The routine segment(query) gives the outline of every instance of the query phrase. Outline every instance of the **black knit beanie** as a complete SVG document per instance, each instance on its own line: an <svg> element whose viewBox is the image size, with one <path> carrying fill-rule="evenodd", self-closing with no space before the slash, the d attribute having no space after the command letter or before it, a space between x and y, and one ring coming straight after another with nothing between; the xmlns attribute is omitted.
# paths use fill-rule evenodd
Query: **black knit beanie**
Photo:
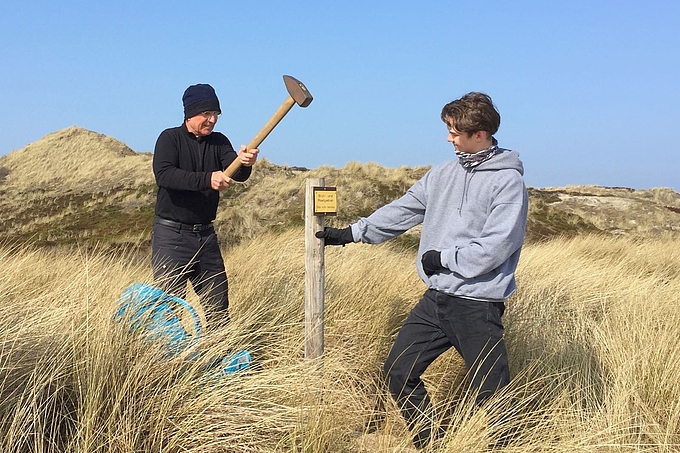
<svg viewBox="0 0 680 453"><path fill-rule="evenodd" d="M196 84L188 87L185 91L182 98L184 107L184 114L185 120L205 111L216 111L221 113L220 104L214 89L209 84Z"/></svg>

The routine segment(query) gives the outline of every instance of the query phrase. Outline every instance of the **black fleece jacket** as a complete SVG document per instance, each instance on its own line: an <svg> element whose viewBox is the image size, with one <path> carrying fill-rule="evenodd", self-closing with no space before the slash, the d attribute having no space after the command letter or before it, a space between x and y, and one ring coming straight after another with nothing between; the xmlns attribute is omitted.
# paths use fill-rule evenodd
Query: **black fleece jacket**
<svg viewBox="0 0 680 453"><path fill-rule="evenodd" d="M224 170L238 157L227 136L215 131L207 136L198 138L183 125L167 129L161 133L156 143L153 159L153 169L158 189L155 213L159 217L187 224L206 224L215 220L219 199L219 192L211 188L211 175L213 171ZM231 178L236 181L246 181L249 177L253 168L242 166Z"/></svg>

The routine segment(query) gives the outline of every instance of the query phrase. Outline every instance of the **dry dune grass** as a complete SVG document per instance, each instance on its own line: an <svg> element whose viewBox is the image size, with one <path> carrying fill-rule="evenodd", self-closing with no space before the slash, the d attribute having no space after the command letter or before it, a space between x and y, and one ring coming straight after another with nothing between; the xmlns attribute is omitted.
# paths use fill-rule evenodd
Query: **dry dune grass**
<svg viewBox="0 0 680 453"><path fill-rule="evenodd" d="M404 316L425 288L413 271L413 253L389 246L350 245L326 250L326 348L323 360L304 361L304 247L302 229L278 234L264 234L227 252L232 304L230 325L212 328L195 348L175 357L164 357L164 347L143 340L111 320L119 296L129 283L150 281L148 264L131 253L65 252L2 248L0 336L0 451L15 452L323 452L412 452L408 433L380 378L381 363ZM451 427L437 451L483 451L511 427L518 436L502 452L671 452L680 449L679 316L680 250L677 238L637 241L622 238L582 237L527 245L520 263L518 292L510 299L504 320L514 379L483 411L475 411L462 384L464 373L456 354L446 353L425 374L438 414L448 414ZM254 360L251 370L216 380L204 371L212 360L243 348L251 350ZM488 422L504 414L503 425Z"/></svg>
<svg viewBox="0 0 680 453"><path fill-rule="evenodd" d="M520 275L522 286L513 300L506 320L510 354L519 367L539 361L546 375L554 374L562 385L570 386L570 404L578 410L579 417L571 420L576 431L585 434L578 442L596 445L615 445L637 451L673 451L680 443L678 384L673 370L680 357L677 335L680 329L678 286L680 279L680 251L675 240L652 240L640 241L588 237L565 241L556 241L531 247L523 254Z"/></svg>

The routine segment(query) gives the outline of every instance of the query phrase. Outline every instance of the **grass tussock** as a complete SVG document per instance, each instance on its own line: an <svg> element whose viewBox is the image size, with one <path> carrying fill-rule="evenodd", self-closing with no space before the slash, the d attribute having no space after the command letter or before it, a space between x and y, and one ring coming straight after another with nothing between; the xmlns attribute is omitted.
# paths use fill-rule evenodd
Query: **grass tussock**
<svg viewBox="0 0 680 453"><path fill-rule="evenodd" d="M304 239L300 229L247 241L227 252L232 321L227 326L212 326L194 347L168 358L163 346L128 332L125 326L112 320L119 296L130 283L151 281L148 264L133 253L88 250L59 252L1 247L0 376L0 452L411 452L410 435L381 381L382 362L404 317L425 288L414 273L413 253L393 247L355 244L326 250L325 353L322 360L304 360ZM439 419L450 427L436 451L487 451L490 444L509 452L672 452L680 448L679 318L680 248L676 238L639 242L621 238L583 237L530 244L524 249L518 273L519 289L508 302L505 319L507 340L514 380L479 411L466 391L462 363L452 351L436 361L425 376ZM214 359L247 348L255 359L249 371L217 378L206 370Z"/></svg>

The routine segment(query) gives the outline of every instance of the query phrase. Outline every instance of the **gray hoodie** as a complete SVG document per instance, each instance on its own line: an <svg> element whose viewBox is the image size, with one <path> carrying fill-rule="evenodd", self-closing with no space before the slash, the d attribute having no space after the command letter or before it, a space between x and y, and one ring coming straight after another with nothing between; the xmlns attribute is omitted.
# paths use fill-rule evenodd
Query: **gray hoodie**
<svg viewBox="0 0 680 453"><path fill-rule="evenodd" d="M514 274L524 239L528 209L528 195L523 179L523 167L517 152L503 149L501 153L471 169L465 169L457 159L433 167L400 198L380 208L370 215L351 225L354 240L369 243L380 243L397 236L422 222L422 231L416 263L418 274L428 287L451 295L485 301L504 301L516 288ZM428 278L422 270L421 255L428 250L441 250L441 262L446 269Z"/></svg>

